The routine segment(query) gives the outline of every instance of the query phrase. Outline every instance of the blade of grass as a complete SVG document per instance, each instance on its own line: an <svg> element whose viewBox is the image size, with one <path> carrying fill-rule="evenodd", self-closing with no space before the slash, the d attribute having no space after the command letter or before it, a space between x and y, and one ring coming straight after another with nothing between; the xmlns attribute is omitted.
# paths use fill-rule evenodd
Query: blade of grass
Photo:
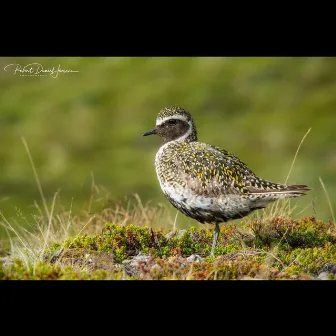
<svg viewBox="0 0 336 336"><path fill-rule="evenodd" d="M79 236L86 226L90 223L92 219L96 217L96 215L93 215L88 221L82 228L78 233L76 236L77 238Z"/></svg>
<svg viewBox="0 0 336 336"><path fill-rule="evenodd" d="M294 165L297 156L303 142L311 130L311 128L309 128L305 135L303 137L298 147L293 160L288 174L286 179L284 183L286 184L288 180Z"/></svg>
<svg viewBox="0 0 336 336"><path fill-rule="evenodd" d="M0 211L0 216L2 217L4 221L15 234L18 238L20 242L21 242L24 247L26 247L25 243L22 240L20 236L17 232L11 225L2 213ZM0 223L5 227L7 227L3 225L3 223Z"/></svg>
<svg viewBox="0 0 336 336"><path fill-rule="evenodd" d="M173 227L173 231L176 231L176 225L177 219L179 212L178 210L176 213L176 215L174 221Z"/></svg>
<svg viewBox="0 0 336 336"><path fill-rule="evenodd" d="M325 193L330 209L333 220L334 225L336 225L335 217L331 203L329 195L325 186L320 176L319 179L319 180Z"/></svg>
<svg viewBox="0 0 336 336"><path fill-rule="evenodd" d="M273 213L272 212L273 217L286 214L289 214L293 213L293 208L291 211L290 207L291 199L288 199L284 200L277 200L274 204L271 209ZM288 174L284 183L285 184L286 184L290 176L296 160L297 156L302 145L305 139L312 129L310 127L308 130L302 138L299 144L295 154L289 170ZM281 206L279 205L282 204Z"/></svg>
<svg viewBox="0 0 336 336"><path fill-rule="evenodd" d="M38 177L37 171L33 160L27 143L24 137L21 137L22 141L25 148L31 164L36 182L40 193L45 210L48 217L49 219L50 217L50 215L45 197L43 193L42 187L40 181Z"/></svg>
<svg viewBox="0 0 336 336"><path fill-rule="evenodd" d="M48 223L46 236L44 240L44 243L42 251L43 251L42 253L43 255L48 242L48 238L50 233L50 229L52 221L52 216L54 209L55 202L58 194L58 190L54 195L52 204L51 208L51 212L50 214Z"/></svg>

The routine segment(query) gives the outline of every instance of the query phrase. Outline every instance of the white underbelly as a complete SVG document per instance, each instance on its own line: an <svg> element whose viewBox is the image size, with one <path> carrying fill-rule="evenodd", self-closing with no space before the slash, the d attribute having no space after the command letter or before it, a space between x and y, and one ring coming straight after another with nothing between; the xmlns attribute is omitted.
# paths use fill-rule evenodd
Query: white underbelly
<svg viewBox="0 0 336 336"><path fill-rule="evenodd" d="M189 189L184 188L176 186L175 187L160 183L163 191L168 197L172 199L176 202L182 205L189 210L194 209L198 209L211 212L234 213L248 210L251 205L251 200L243 198L239 195L234 194L232 195L227 195L223 194L216 197L212 197L196 194Z"/></svg>

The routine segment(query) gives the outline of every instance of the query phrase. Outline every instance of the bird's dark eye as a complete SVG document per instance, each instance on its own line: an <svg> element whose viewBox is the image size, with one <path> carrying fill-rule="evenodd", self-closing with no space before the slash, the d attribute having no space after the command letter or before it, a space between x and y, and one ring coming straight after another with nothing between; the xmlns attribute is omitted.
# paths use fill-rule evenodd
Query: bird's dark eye
<svg viewBox="0 0 336 336"><path fill-rule="evenodd" d="M168 119L168 124L170 125L174 125L178 122L174 119L170 119L169 121Z"/></svg>

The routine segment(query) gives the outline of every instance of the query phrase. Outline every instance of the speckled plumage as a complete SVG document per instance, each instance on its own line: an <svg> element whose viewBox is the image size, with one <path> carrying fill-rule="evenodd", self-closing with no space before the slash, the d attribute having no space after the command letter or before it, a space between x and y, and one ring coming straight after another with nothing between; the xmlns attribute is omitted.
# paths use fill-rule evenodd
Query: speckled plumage
<svg viewBox="0 0 336 336"><path fill-rule="evenodd" d="M284 185L263 180L257 176L236 156L221 148L204 143L198 142L195 124L189 112L179 107L168 107L159 112L156 122L156 128L143 135L158 134L163 138L163 143L156 155L155 162L157 175L162 191L171 203L184 214L202 223L211 223L216 225L216 231L218 236L219 229L218 224L233 219L242 218L257 209L264 208L267 204L280 198L297 197L304 195L310 189L305 185ZM213 245L212 254L217 241L217 236Z"/></svg>

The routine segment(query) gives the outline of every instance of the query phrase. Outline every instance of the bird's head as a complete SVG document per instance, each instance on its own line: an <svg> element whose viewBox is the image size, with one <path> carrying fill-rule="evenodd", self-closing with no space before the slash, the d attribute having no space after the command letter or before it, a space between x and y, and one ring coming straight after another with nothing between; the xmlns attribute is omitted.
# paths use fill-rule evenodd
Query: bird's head
<svg viewBox="0 0 336 336"><path fill-rule="evenodd" d="M189 112L184 109L180 107L173 106L171 107L166 107L159 112L156 120L156 124L155 128L143 134L143 136L146 136L154 134L158 134L162 139L164 144L171 141L185 141L189 142L193 141L197 141L197 133L193 118Z"/></svg>

